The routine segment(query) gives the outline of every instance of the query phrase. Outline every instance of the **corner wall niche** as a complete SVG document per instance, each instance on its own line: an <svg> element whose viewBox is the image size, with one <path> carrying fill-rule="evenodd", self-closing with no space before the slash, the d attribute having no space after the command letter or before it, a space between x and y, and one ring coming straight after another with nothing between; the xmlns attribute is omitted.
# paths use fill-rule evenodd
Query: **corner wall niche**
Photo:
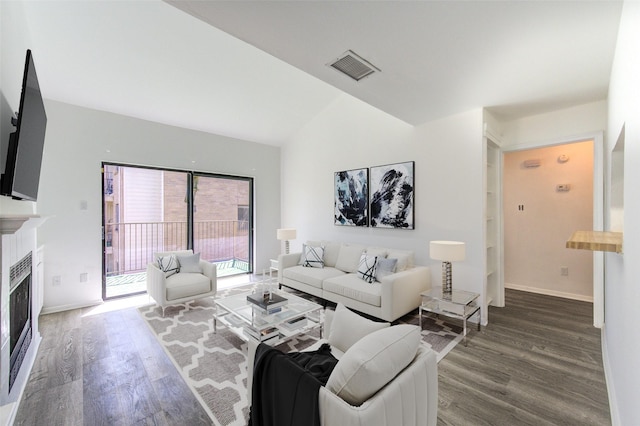
<svg viewBox="0 0 640 426"><path fill-rule="evenodd" d="M611 183L610 192L609 231L575 231L571 237L566 241L566 248L608 252L623 254L624 198L624 155L625 133L625 126L624 124L611 154Z"/></svg>

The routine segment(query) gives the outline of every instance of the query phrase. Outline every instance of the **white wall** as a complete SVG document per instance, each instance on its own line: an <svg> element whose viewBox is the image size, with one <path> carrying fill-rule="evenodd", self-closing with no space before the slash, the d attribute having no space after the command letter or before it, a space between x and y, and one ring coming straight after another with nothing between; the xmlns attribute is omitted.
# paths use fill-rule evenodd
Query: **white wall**
<svg viewBox="0 0 640 426"><path fill-rule="evenodd" d="M432 279L434 283L441 283L440 262L429 259L428 248L430 240L459 240L467 243L467 259L454 265L454 287L482 293L483 283L483 257L482 136L482 110L479 109L438 120L415 128L347 95L343 95L302 130L282 151L282 225L298 229L298 238L291 243L292 251L299 250L306 240L325 239L415 250L417 264L432 265ZM334 192L333 183L334 172L400 162L415 161L415 230L343 227L333 225Z"/></svg>
<svg viewBox="0 0 640 426"><path fill-rule="evenodd" d="M45 99L48 124L37 208L39 214L50 217L39 230L39 243L45 246L44 284L45 288L44 311L65 309L101 301L101 284L102 265L101 250L101 162L106 161L254 177L256 216L256 271L269 267L269 259L280 251L274 232L280 225L280 198L278 189L280 180L280 148L247 142L70 105ZM61 276L61 286L52 287L52 276ZM88 282L80 283L80 273L88 273ZM86 210L80 209L83 201L88 205Z"/></svg>
<svg viewBox="0 0 640 426"><path fill-rule="evenodd" d="M593 255L590 251L566 249L565 242L574 231L593 229L593 141L575 143L505 153L503 180L504 214L504 270L506 287L587 301L593 301ZM540 160L540 167L524 168L524 162L533 159ZM570 191L558 193L555 186L560 184L570 184ZM557 161L560 155L567 155L569 160L563 163ZM561 267L568 267L568 276L561 275Z"/></svg>
<svg viewBox="0 0 640 426"><path fill-rule="evenodd" d="M556 111L504 122L502 127L503 147L510 147L516 145L541 145L572 140L574 136L603 131L607 128L607 101L603 100Z"/></svg>
<svg viewBox="0 0 640 426"><path fill-rule="evenodd" d="M640 381L640 332L637 326L637 308L640 297L640 226L638 222L640 215L640 199L637 187L640 179L640 2L626 1L623 6L620 26L609 91L609 122L605 152L610 153L618 139L621 129L625 126L624 179L624 231L623 255L607 253L605 257L605 316L604 341L605 367L612 400L612 412L615 425L640 425L640 406L638 402L638 385ZM609 222L611 217L607 214L604 222ZM610 190L610 180L607 186Z"/></svg>

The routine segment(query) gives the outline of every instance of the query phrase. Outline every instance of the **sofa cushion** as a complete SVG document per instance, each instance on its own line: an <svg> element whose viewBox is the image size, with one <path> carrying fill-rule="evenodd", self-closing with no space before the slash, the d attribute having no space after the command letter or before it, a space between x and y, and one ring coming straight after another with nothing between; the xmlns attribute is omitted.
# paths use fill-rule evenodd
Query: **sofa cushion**
<svg viewBox="0 0 640 426"><path fill-rule="evenodd" d="M202 269L200 266L200 252L195 254L183 255L178 254L177 257L180 269L180 273L202 273Z"/></svg>
<svg viewBox="0 0 640 426"><path fill-rule="evenodd" d="M338 243L327 241L323 241L322 244L324 248L324 260L325 266L335 267L338 258L341 245L342 244Z"/></svg>
<svg viewBox="0 0 640 426"><path fill-rule="evenodd" d="M320 246L316 246L304 245L303 250L302 256L303 256L302 266L305 267L324 268L324 263L323 259L324 255L324 248Z"/></svg>
<svg viewBox="0 0 640 426"><path fill-rule="evenodd" d="M359 406L376 393L412 362L417 352L420 342L420 335L419 326L404 324L379 330L365 336L348 349L336 365L327 382L326 388L340 397L351 405Z"/></svg>
<svg viewBox="0 0 640 426"><path fill-rule="evenodd" d="M367 247L366 250L366 254L371 256L375 256L379 258L383 258L387 256L388 250L388 249L377 247Z"/></svg>
<svg viewBox="0 0 640 426"><path fill-rule="evenodd" d="M376 322L363 317L350 310L340 303L338 303L335 310L331 323L331 328L327 339L330 345L334 346L344 353L353 345L365 336L373 332L390 326L389 322Z"/></svg>
<svg viewBox="0 0 640 426"><path fill-rule="evenodd" d="M368 283L359 278L356 274L344 274L339 276L326 279L322 284L323 291L336 294L374 306L381 307L381 296L382 286L379 282Z"/></svg>
<svg viewBox="0 0 640 426"><path fill-rule="evenodd" d="M164 272L166 278L170 277L175 274L177 274L180 270L180 266L177 259L176 255L171 254L169 255L158 256L156 259L156 264L160 270Z"/></svg>
<svg viewBox="0 0 640 426"><path fill-rule="evenodd" d="M174 300L186 297L196 296L211 291L211 283L209 278L200 273L178 273L166 279L166 297L168 301Z"/></svg>
<svg viewBox="0 0 640 426"><path fill-rule="evenodd" d="M296 281L321 289L323 288L323 281L330 278L344 275L344 272L337 269L328 267L324 268L311 268L298 265L290 268L285 268L282 273L283 277Z"/></svg>
<svg viewBox="0 0 640 426"><path fill-rule="evenodd" d="M406 250L390 250L387 254L387 258L391 259L392 258L398 259L396 267L396 272L400 272L405 270L414 266L414 252Z"/></svg>
<svg viewBox="0 0 640 426"><path fill-rule="evenodd" d="M348 273L355 273L358 268L360 258L365 248L361 246L342 244L336 262L336 268Z"/></svg>
<svg viewBox="0 0 640 426"><path fill-rule="evenodd" d="M376 265L376 280L380 282L384 276L390 275L396 272L396 267L398 259L394 258L392 259L382 258L378 258Z"/></svg>
<svg viewBox="0 0 640 426"><path fill-rule="evenodd" d="M363 253L360 259L357 273L358 277L368 283L371 283L375 281L376 273L376 269L377 257L373 256Z"/></svg>

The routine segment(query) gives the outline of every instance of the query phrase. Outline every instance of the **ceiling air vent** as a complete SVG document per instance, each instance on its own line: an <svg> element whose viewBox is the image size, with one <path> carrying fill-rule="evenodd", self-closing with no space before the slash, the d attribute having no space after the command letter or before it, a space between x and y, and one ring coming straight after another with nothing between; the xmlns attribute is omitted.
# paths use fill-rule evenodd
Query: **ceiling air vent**
<svg viewBox="0 0 640 426"><path fill-rule="evenodd" d="M343 73L355 80L358 81L376 72L380 72L380 69L379 69L350 50L348 50L335 61L329 64L330 66Z"/></svg>

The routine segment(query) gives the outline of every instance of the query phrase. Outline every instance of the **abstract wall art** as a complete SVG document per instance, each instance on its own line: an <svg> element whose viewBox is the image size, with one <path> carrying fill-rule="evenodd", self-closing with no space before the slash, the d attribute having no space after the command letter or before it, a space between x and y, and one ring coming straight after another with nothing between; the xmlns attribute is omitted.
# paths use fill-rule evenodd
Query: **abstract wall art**
<svg viewBox="0 0 640 426"><path fill-rule="evenodd" d="M370 202L371 218L371 227L414 229L414 177L415 161L407 162L375 167L371 167L371 198Z"/></svg>
<svg viewBox="0 0 640 426"><path fill-rule="evenodd" d="M334 179L334 224L344 226L368 226L368 210L369 196L368 169L365 168L338 172L335 172Z"/></svg>

